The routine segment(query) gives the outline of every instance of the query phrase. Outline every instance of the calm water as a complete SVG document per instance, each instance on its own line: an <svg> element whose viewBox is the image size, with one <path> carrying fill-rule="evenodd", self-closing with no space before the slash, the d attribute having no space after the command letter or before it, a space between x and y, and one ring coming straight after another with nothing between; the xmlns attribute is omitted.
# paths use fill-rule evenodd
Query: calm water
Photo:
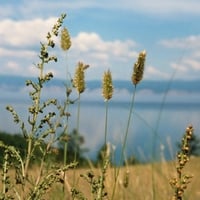
<svg viewBox="0 0 200 200"><path fill-rule="evenodd" d="M176 151L176 142L179 141L185 129L188 124L193 124L196 134L200 136L200 104L196 103L169 103L164 105L161 110L161 103L136 103L132 115L131 123L128 135L126 152L128 156L133 154L143 160L149 160L152 156L152 146L157 146L157 158L164 155L165 159L172 159ZM104 103L94 102L82 102L81 106L80 121L80 133L85 137L85 146L90 150L87 156L94 158L98 150L102 145L104 140L105 114L105 107ZM116 163L120 151L127 123L130 103L114 102L110 102L108 113L108 140L113 146L115 150L115 157ZM12 133L20 132L18 126L13 123L12 120L11 114L6 111L5 108L6 103L1 103L0 106L1 112L0 129L7 132ZM27 105L22 103L12 104L23 120L26 120L28 115L27 110ZM76 127L77 109L75 105L70 107L71 117L69 124L69 129L72 129Z"/></svg>

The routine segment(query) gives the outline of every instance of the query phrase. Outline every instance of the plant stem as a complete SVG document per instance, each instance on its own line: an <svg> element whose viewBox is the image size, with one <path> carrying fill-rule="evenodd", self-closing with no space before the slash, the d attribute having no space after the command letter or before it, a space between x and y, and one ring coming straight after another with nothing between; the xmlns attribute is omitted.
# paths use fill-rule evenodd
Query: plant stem
<svg viewBox="0 0 200 200"><path fill-rule="evenodd" d="M104 145L106 149L107 139L107 133L108 119L108 100L106 100L105 105L105 126L104 135L105 133L104 140Z"/></svg>
<svg viewBox="0 0 200 200"><path fill-rule="evenodd" d="M64 145L64 167L66 165L67 161L67 142L65 142Z"/></svg>
<svg viewBox="0 0 200 200"><path fill-rule="evenodd" d="M162 99L161 104L158 115L158 118L156 122L155 128L153 132L154 134L153 133L152 143L153 141L152 150L152 162L151 166L152 170L152 177L151 175L152 183L153 199L154 200L156 199L156 192L155 183L154 166L154 162L156 158L157 142L158 137L159 139L158 131L161 119L162 114L167 97L169 91L172 84L172 82L178 69L179 68L175 68L175 69L172 74L168 83Z"/></svg>
<svg viewBox="0 0 200 200"><path fill-rule="evenodd" d="M31 132L28 138L28 147L27 151L28 150L26 159L25 164L25 177L27 177L28 169L32 155L33 149L34 151L33 146L33 141L34 135L36 131L36 124L39 112L40 103L41 95L41 87L38 87L38 90L36 92L37 96L33 102L33 104L35 107L35 112L33 113L32 122L33 122L31 126L32 126L31 128ZM40 69L40 73L39 77L41 81L43 77L44 64L44 60L43 59L41 65Z"/></svg>
<svg viewBox="0 0 200 200"><path fill-rule="evenodd" d="M79 135L80 120L80 98L81 96L79 92L78 97L78 101L77 116L77 138L75 139L78 139ZM74 160L76 163L77 159L77 152L78 154L77 149L77 143L75 147L75 153Z"/></svg>
<svg viewBox="0 0 200 200"><path fill-rule="evenodd" d="M77 130L77 134L75 140L75 147L74 158L74 162L77 162L77 152L78 154L77 150L78 151L77 147L78 143L77 145L77 140L79 136L79 132L80 120L80 93L78 93L78 101L77 116L77 124L76 128ZM75 172L75 168L73 171L73 186L75 186L75 174L76 176Z"/></svg>
<svg viewBox="0 0 200 200"><path fill-rule="evenodd" d="M127 124L125 133L123 142L122 146L122 150L120 156L120 164L121 166L125 153L125 151L127 140L130 124L133 111L135 99L136 89L136 84L132 95L132 96L129 112ZM114 198L116 188L117 180L119 175L120 167L118 167L117 171L116 171L114 184L113 189L111 200L115 199Z"/></svg>
<svg viewBox="0 0 200 200"><path fill-rule="evenodd" d="M7 178L8 164L8 153L5 153L4 160L5 160L3 164L3 177L2 184L3 182L2 186L3 185L2 193L5 197L6 193L7 183Z"/></svg>

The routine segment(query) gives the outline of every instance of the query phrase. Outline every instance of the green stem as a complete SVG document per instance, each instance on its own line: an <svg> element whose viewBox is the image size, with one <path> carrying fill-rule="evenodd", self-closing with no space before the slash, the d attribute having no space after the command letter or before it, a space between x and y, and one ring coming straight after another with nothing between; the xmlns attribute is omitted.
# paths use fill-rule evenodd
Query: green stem
<svg viewBox="0 0 200 200"><path fill-rule="evenodd" d="M125 151L127 140L130 124L133 111L135 99L136 90L136 86L135 84L135 88L133 92L130 106L128 118L125 134L122 146L122 150L120 156L120 164L121 166L125 153ZM119 166L118 169L116 171L114 184L113 189L111 200L115 199L114 198L116 187L117 182L119 174L120 168Z"/></svg>
<svg viewBox="0 0 200 200"><path fill-rule="evenodd" d="M33 103L34 105L35 103L35 109L36 107L35 113L34 111L32 119L33 123L31 128L31 132L28 139L28 147L27 151L28 150L26 159L25 164L25 177L27 176L28 170L28 169L32 155L33 149L32 150L33 146L33 141L34 135L36 131L36 124L39 112L40 105L41 93L41 87L39 87L37 91L35 92L37 92L37 96ZM40 74L39 76L41 80L43 78L44 64L45 63L43 59L42 61L40 70Z"/></svg>
<svg viewBox="0 0 200 200"><path fill-rule="evenodd" d="M66 165L67 161L67 142L65 142L64 145L64 167Z"/></svg>
<svg viewBox="0 0 200 200"><path fill-rule="evenodd" d="M4 160L5 160L3 164L3 180L2 181L3 185L2 183L3 187L2 192L5 197L6 195L7 182L7 178L8 164L8 153L5 153Z"/></svg>

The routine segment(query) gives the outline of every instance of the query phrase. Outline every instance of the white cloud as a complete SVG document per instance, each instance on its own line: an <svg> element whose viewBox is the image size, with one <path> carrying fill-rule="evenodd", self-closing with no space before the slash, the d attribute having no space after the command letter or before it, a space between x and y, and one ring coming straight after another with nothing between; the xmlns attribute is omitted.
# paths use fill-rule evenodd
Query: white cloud
<svg viewBox="0 0 200 200"><path fill-rule="evenodd" d="M31 20L27 20L17 21L9 19L5 19L0 21L0 28L1 26L0 33L1 38L0 42L0 45L9 45L17 47L32 46L30 45L38 44L38 42L44 39L46 35L47 31L49 31L52 26L53 26L57 19L52 17L47 19L42 19L38 18Z"/></svg>
<svg viewBox="0 0 200 200"><path fill-rule="evenodd" d="M10 71L10 69L13 73L13 71L16 72L20 70L20 67L18 63L12 61L8 61L7 66L7 70Z"/></svg>
<svg viewBox="0 0 200 200"><path fill-rule="evenodd" d="M160 15L167 15L169 16L173 14L177 15L178 13L187 14L194 14L199 15L200 11L200 5L199 0L189 0L191 1L185 0L170 0L166 1L156 0L147 0L149 1L143 0L134 0L136 1L128 0L122 0L116 1L112 0L108 2L107 0L98 1L90 0L83 2L81 1L70 3L68 6L71 8L77 9L90 8L99 8L110 9L115 10L113 9L120 10L125 10L143 13L147 14L148 13L155 15L159 14Z"/></svg>
<svg viewBox="0 0 200 200"><path fill-rule="evenodd" d="M196 72L200 71L200 60L197 60L192 57L188 57L190 58L186 58L181 61L182 62L176 63L172 63L171 65L173 69L174 67L177 71L184 72L190 72L188 71L193 72L191 71L195 72L196 70Z"/></svg>
<svg viewBox="0 0 200 200"><path fill-rule="evenodd" d="M14 50L6 48L0 48L0 57L7 57L11 56L17 58L15 57L22 58L26 58L24 57L28 58L26 57L33 58L35 55L36 57L36 52L30 50L26 50L20 49Z"/></svg>
<svg viewBox="0 0 200 200"><path fill-rule="evenodd" d="M116 56L125 55L128 53L128 57L130 55L130 51L129 53L130 48L134 48L138 45L133 41L131 40L119 41L121 40L108 41L104 41L98 34L93 32L89 33L85 32L80 32L77 36L73 38L73 48L79 49L79 51L84 52L94 51L97 52L109 52Z"/></svg>
<svg viewBox="0 0 200 200"><path fill-rule="evenodd" d="M185 66L181 64L175 63L171 63L171 67L177 71L185 73L188 71L188 68Z"/></svg>
<svg viewBox="0 0 200 200"><path fill-rule="evenodd" d="M191 1L185 0L170 0L166 1L154 0L145 1L147 0L135 0L137 1L126 0L125 2L124 0L122 5L125 5L127 9L133 9L136 11L144 12L154 14L154 15L159 14L163 15L168 14L173 14L184 13L189 14L187 13L194 14L198 14L199 16L200 6L199 1L197 0L189 0Z"/></svg>
<svg viewBox="0 0 200 200"><path fill-rule="evenodd" d="M199 0L170 0L166 1L156 0L133 0L135 1L129 0L120 0L116 1L112 0L109 1L105 0L97 1L99 0L79 0L67 2L64 0L56 1L52 0L48 0L48 4L45 0L24 1L19 2L11 4L12 3L5 4L0 9L2 16L12 16L14 12L20 13L20 16L24 18L38 16L48 16L57 15L61 13L74 10L95 9L114 10L119 11L123 10L130 11L136 13L141 13L150 14L155 16L159 15L160 16L166 16L171 17L175 15L180 16L179 14L190 14L199 16L200 12L200 5Z"/></svg>
<svg viewBox="0 0 200 200"><path fill-rule="evenodd" d="M51 9L55 6L58 8L63 7L67 9L76 9L93 8L97 8L122 10L122 9L136 12L149 13L153 14L154 15L159 14L161 15L182 13L189 14L194 14L199 15L200 11L200 5L199 0L170 0L166 1L156 0L134 0L136 1L128 0L122 0L116 1L112 0L108 2L107 0L97 1L99 0L88 0L84 1L84 2L80 0L76 1L73 1L69 3L65 3L67 2L63 0L61 1L60 2L60 6L56 3L57 5L51 2L49 5L43 4L43 6L46 6Z"/></svg>
<svg viewBox="0 0 200 200"><path fill-rule="evenodd" d="M47 32L49 31L56 20L55 18L50 18L45 20L42 19L26 20L21 21L7 20L0 21L0 26L4 27L0 31L1 39L0 43L2 46L0 49L0 54L1 58L0 61L4 66L3 73L16 73L16 75L28 74L35 75L35 70L30 70L30 65L33 69L33 64L37 58L38 53L30 49L34 49L36 45L39 47L39 42L45 38ZM137 45L135 41L129 39L123 40L105 40L98 34L94 32L86 33L88 32L80 32L76 36L72 37L72 47L69 53L71 63L77 63L78 61L82 61L89 64L94 68L109 68L113 66L116 68L118 66L128 65L128 63L136 58L138 54L136 50ZM59 68L48 67L48 69L51 69L57 77L64 78L65 74L63 72L64 65L62 65L62 59ZM18 70L10 71L8 60L12 60L14 62L19 66ZM97 76L98 78L102 73L102 69ZM61 52L52 52L58 54ZM13 26L12 30L9 29Z"/></svg>
<svg viewBox="0 0 200 200"><path fill-rule="evenodd" d="M160 40L160 44L164 46L164 47L171 48L189 49L200 48L200 35L193 35L183 38L166 39L161 41Z"/></svg>
<svg viewBox="0 0 200 200"><path fill-rule="evenodd" d="M174 49L175 49L177 52L179 48L182 52L178 60L171 61L170 66L175 70L177 79L178 78L185 79L190 79L194 78L196 79L200 76L196 73L200 71L200 50L199 52L200 44L200 35L191 35L183 38L179 38L167 39L160 41L160 44L167 48Z"/></svg>
<svg viewBox="0 0 200 200"><path fill-rule="evenodd" d="M72 38L72 49L74 57L78 57L78 55L81 55L88 63L92 63L93 67L98 67L101 65L105 65L106 67L111 66L114 62L125 63L133 60L138 54L135 49L136 49L137 45L133 40L121 40L107 41L102 39L98 34L93 32L93 33L80 32L76 37Z"/></svg>
<svg viewBox="0 0 200 200"><path fill-rule="evenodd" d="M183 61L183 64L188 65L190 69L192 69L196 71L200 71L200 60L196 60L188 58L189 59L185 58Z"/></svg>
<svg viewBox="0 0 200 200"><path fill-rule="evenodd" d="M199 79L200 67L200 55L198 58L196 54L191 53L191 55L189 55L186 57L180 60L178 61L180 62L173 62L170 64L173 69L175 69L176 74L176 78L188 80L195 79Z"/></svg>
<svg viewBox="0 0 200 200"><path fill-rule="evenodd" d="M155 67L151 66L147 66L145 69L144 78L148 80L149 79L154 79L152 80L159 79L169 79L170 77L170 75L169 74L159 70Z"/></svg>

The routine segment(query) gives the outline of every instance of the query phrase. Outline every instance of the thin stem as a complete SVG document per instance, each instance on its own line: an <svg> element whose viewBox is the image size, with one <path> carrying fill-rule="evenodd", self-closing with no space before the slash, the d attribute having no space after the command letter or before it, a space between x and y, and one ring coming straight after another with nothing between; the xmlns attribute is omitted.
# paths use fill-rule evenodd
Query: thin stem
<svg viewBox="0 0 200 200"><path fill-rule="evenodd" d="M107 140L107 134L108 120L108 100L106 100L105 105L105 126L104 135L105 133L104 141L104 145L106 148Z"/></svg>
<svg viewBox="0 0 200 200"><path fill-rule="evenodd" d="M76 140L78 138L79 134L80 120L80 98L81 96L79 92L78 97L78 101L77 116L77 127L76 125L77 131L77 137ZM75 155L74 160L76 163L77 159L77 152L78 154L77 150L77 146L75 146Z"/></svg>
<svg viewBox="0 0 200 200"><path fill-rule="evenodd" d="M152 143L153 141L152 150L152 162L151 166L152 170L151 177L152 180L153 200L157 199L156 198L156 194L155 181L154 168L153 170L154 166L154 162L156 158L157 142L157 138L159 137L158 133L158 129L160 124L162 114L167 97L169 91L173 80L178 69L177 67L173 72L167 86L161 102L161 104L158 115L158 118L156 122L155 128L153 132L154 134L153 133Z"/></svg>
<svg viewBox="0 0 200 200"><path fill-rule="evenodd" d="M135 99L136 90L136 86L135 84L135 88L133 92L130 106L128 118L126 129L123 142L122 146L122 150L120 156L120 164L121 166L125 153L125 151L127 140L130 124L133 111ZM118 169L116 171L114 184L111 200L115 199L114 198L116 188L117 180L119 175L120 167L118 167Z"/></svg>
<svg viewBox="0 0 200 200"><path fill-rule="evenodd" d="M7 183L7 178L8 164L8 153L5 153L4 160L5 160L3 164L3 180L2 181L3 185L2 183L3 187L2 192L5 197L6 193Z"/></svg>
<svg viewBox="0 0 200 200"><path fill-rule="evenodd" d="M67 149L68 143L66 142L64 142L64 167L66 165L67 161Z"/></svg>
<svg viewBox="0 0 200 200"><path fill-rule="evenodd" d="M135 98L136 91L136 87L135 85L135 89L132 96L131 103L130 107L129 112L128 120L126 130L123 144L122 149L121 155L120 158L120 164L122 164L123 156L125 152L125 150L127 139L128 134L131 120L132 115L134 106Z"/></svg>
<svg viewBox="0 0 200 200"><path fill-rule="evenodd" d="M78 101L77 116L77 124L76 128L77 130L77 134L75 140L75 147L74 158L74 162L77 162L77 152L78 154L77 150L78 151L77 147L78 143L77 145L77 140L79 136L79 132L80 120L80 92L78 95ZM75 168L73 171L73 186L75 186L75 175L76 177Z"/></svg>
<svg viewBox="0 0 200 200"><path fill-rule="evenodd" d="M28 169L32 155L33 149L32 150L33 146L33 137L35 133L36 129L36 124L39 112L40 103L41 95L41 87L39 87L37 92L37 96L33 103L34 105L35 103L35 108L36 108L35 112L33 114L33 120L32 118L33 123L31 128L31 132L28 139L28 147L27 151L28 150L26 159L25 164L25 169L24 174L25 172L25 177L27 177ZM43 77L44 64L44 60L43 59L41 64L40 71L40 79L44 78Z"/></svg>

